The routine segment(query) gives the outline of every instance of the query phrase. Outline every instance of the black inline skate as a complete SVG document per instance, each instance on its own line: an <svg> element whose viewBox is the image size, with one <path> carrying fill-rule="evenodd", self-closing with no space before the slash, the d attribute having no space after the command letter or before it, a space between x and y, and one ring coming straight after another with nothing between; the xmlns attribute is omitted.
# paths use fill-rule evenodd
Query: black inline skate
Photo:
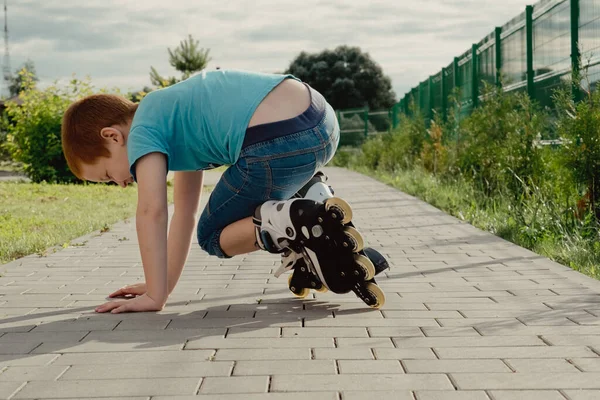
<svg viewBox="0 0 600 400"><path fill-rule="evenodd" d="M385 301L384 293L376 284L373 276L390 267L384 257L374 249L364 248L364 239L351 222L352 211L347 202L334 196L330 187L325 184L326 176L320 172L291 199L286 201L270 201L257 208L254 220L257 227L257 242L261 248L274 253L282 253L282 264L275 274L276 278L286 271L293 270L288 281L289 289L298 297L306 297L311 289L322 291L330 290L336 293L347 293L352 291L368 305L375 308L381 307Z"/></svg>

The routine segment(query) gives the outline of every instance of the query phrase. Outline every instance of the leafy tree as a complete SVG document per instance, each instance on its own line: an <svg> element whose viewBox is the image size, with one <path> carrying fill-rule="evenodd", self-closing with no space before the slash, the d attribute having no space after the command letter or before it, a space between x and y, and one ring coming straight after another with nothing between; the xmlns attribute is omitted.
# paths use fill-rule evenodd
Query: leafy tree
<svg viewBox="0 0 600 400"><path fill-rule="evenodd" d="M332 50L327 50L314 54L302 52L294 59L285 73L292 74L310 85L324 95L333 108L338 109L357 108L367 106L373 110L388 109L396 102L390 78L384 75L381 67L372 59L368 53L363 53L359 47L340 46Z"/></svg>
<svg viewBox="0 0 600 400"><path fill-rule="evenodd" d="M170 64L178 71L182 73L181 79L174 77L162 77L155 68L151 66L150 79L152 84L158 87L165 87L170 86L188 78L194 73L203 70L211 59L209 56L210 49L199 48L199 42L193 39L192 35L189 35L188 39L181 41L178 47L174 50L168 49Z"/></svg>
<svg viewBox="0 0 600 400"><path fill-rule="evenodd" d="M20 92L33 85L39 80L36 75L35 68L33 61L28 60L18 69L17 69L16 73L6 78L8 80L10 96L13 97L19 95ZM24 77L27 76L27 82L26 84Z"/></svg>
<svg viewBox="0 0 600 400"><path fill-rule="evenodd" d="M131 101L135 103L139 103L142 99L144 97L149 93L153 91L154 89L147 86L145 86L140 90L136 91L127 93L126 97L130 99Z"/></svg>

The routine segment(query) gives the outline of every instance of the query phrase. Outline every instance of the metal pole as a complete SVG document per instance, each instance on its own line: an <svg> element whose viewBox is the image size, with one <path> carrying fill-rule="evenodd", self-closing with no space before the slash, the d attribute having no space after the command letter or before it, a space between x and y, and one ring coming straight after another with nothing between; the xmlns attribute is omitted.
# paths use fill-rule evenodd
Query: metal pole
<svg viewBox="0 0 600 400"><path fill-rule="evenodd" d="M495 30L495 50L496 64L496 83L498 87L502 87L501 77L502 65L502 38L501 40L502 28L498 26Z"/></svg>
<svg viewBox="0 0 600 400"><path fill-rule="evenodd" d="M460 84L459 73L458 57L455 57L453 63L453 71L454 87L457 88L458 88Z"/></svg>
<svg viewBox="0 0 600 400"><path fill-rule="evenodd" d="M531 99L535 98L534 76L533 59L533 6L529 5L530 6L526 6L526 30L527 52L527 91Z"/></svg>
<svg viewBox="0 0 600 400"><path fill-rule="evenodd" d="M580 3L580 0L570 0L571 14L571 51L572 73L572 94L575 101L580 101L581 93L580 94L579 75L581 66L580 63L579 38Z"/></svg>
<svg viewBox="0 0 600 400"><path fill-rule="evenodd" d="M432 76L431 75L428 80L428 107L427 105L428 111L428 116L430 120L432 120L434 115L433 110L435 105L434 102L433 80Z"/></svg>
<svg viewBox="0 0 600 400"><path fill-rule="evenodd" d="M364 117L364 121L365 121L364 125L364 129L365 131L364 133L365 139L368 135L368 122L369 116L368 111L368 107L366 107L364 112L365 112Z"/></svg>
<svg viewBox="0 0 600 400"><path fill-rule="evenodd" d="M446 122L447 118L447 97L446 90L447 92L446 85L446 68L442 68L441 77L441 99L442 105L441 103L443 121Z"/></svg>
<svg viewBox="0 0 600 400"><path fill-rule="evenodd" d="M424 93L423 87L423 83L422 81L419 85L418 90L419 88L419 110L422 114L425 107L424 102L424 98L423 91Z"/></svg>
<svg viewBox="0 0 600 400"><path fill-rule="evenodd" d="M477 53L478 49L478 45L473 43L472 50L472 96L473 108L477 107L478 103L479 91L479 83L478 57Z"/></svg>

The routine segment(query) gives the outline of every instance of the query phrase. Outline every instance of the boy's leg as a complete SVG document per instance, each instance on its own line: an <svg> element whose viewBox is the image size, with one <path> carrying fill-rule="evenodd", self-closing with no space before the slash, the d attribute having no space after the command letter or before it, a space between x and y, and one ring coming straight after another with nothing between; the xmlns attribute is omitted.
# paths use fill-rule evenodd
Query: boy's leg
<svg viewBox="0 0 600 400"><path fill-rule="evenodd" d="M223 258L228 258L240 254L232 250L243 247L247 252L255 250L254 241L247 233L242 220L250 218L250 224L254 209L265 201L263 191L256 187L253 193L248 193L247 177L245 169L239 162L225 171L210 196L208 202L199 219L197 229L197 237L200 247L211 255ZM227 230L228 237L236 238L234 248L227 243L222 248L222 233L230 224L236 224L231 228Z"/></svg>
<svg viewBox="0 0 600 400"><path fill-rule="evenodd" d="M277 160L251 160L249 163L246 157L241 158L236 164L227 169L212 193L198 223L198 241L201 247L210 254L225 258L258 250L254 224L252 216L257 208L268 200L285 200L291 198L315 173L323 164L319 159L319 155L310 149L305 152L282 157ZM291 167L278 169L274 166L283 162ZM280 184L285 181L285 185Z"/></svg>
<svg viewBox="0 0 600 400"><path fill-rule="evenodd" d="M261 249L257 246L255 228L252 217L248 217L231 224L224 228L220 237L220 246L224 253L230 256L249 253Z"/></svg>

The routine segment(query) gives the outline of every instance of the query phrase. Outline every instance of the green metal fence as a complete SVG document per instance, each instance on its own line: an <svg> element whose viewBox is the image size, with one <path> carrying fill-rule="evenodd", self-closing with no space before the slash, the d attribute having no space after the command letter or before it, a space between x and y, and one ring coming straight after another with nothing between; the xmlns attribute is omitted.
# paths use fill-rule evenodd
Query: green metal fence
<svg viewBox="0 0 600 400"><path fill-rule="evenodd" d="M388 132L398 124L396 118L400 115L396 110L396 105L389 110L377 111L371 111L367 108L363 108L344 110L339 110L336 112L341 131L340 138L340 146L354 146L360 144L371 135L383 132Z"/></svg>
<svg viewBox="0 0 600 400"><path fill-rule="evenodd" d="M462 116L468 115L481 101L483 82L502 86L505 91L525 91L532 98L545 106L552 106L552 91L559 86L570 81L573 75L586 67L589 79L581 83L581 87L592 90L600 80L600 0L542 0L534 5L526 7L525 11L501 27L497 28L437 73L431 76L409 91L391 111L392 128L396 125L399 118L398 113L411 114L411 103L426 119L432 119L434 111L445 118L450 104L450 95L458 88ZM580 96L580 87L573 86L573 96Z"/></svg>
<svg viewBox="0 0 600 400"><path fill-rule="evenodd" d="M457 94L460 107L460 117L467 117L482 99L484 82L500 86L506 91L523 91L543 106L552 106L552 91L566 83L573 82L573 77L585 69L587 78L577 86L573 84L573 97L580 98L582 88L586 90L594 89L600 81L600 0L542 0L534 5L526 7L522 13L489 34L439 71L413 88L396 104L389 110L374 112L367 109L341 110L337 112L341 130L341 145L356 145L361 143L370 135L396 128L402 115L412 115L414 109L430 121L436 113L446 120L451 102L451 96Z"/></svg>

